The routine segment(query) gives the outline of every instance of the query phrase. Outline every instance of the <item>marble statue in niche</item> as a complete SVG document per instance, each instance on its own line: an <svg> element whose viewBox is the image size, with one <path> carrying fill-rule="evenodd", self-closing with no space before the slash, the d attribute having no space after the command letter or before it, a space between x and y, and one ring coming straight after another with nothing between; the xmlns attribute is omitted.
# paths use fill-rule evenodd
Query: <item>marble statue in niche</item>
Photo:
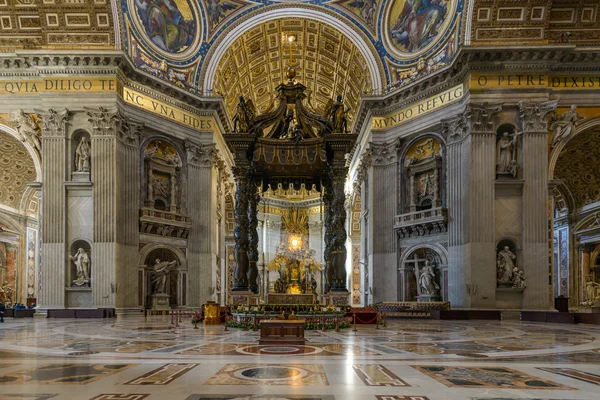
<svg viewBox="0 0 600 400"><path fill-rule="evenodd" d="M509 282L512 284L514 278L514 274L516 255L510 250L509 246L504 246L504 248L498 252L497 257L497 276L499 282Z"/></svg>
<svg viewBox="0 0 600 400"><path fill-rule="evenodd" d="M86 286L90 286L90 261L89 256L83 248L79 248L74 256L69 256L75 265L77 278L72 282L72 286L79 287Z"/></svg>
<svg viewBox="0 0 600 400"><path fill-rule="evenodd" d="M420 176L418 189L419 193L419 198L423 198L428 196L432 196L434 193L434 187L435 183L433 181L433 173L427 173Z"/></svg>
<svg viewBox="0 0 600 400"><path fill-rule="evenodd" d="M167 288L167 278L169 273L172 269L176 267L176 261L162 261L157 258L153 267L152 286L152 294L166 294Z"/></svg>
<svg viewBox="0 0 600 400"><path fill-rule="evenodd" d="M26 142L41 154L41 135L40 130L38 126L34 120L21 109L20 109L10 114L11 121L15 124L17 132L20 136L22 142Z"/></svg>
<svg viewBox="0 0 600 400"><path fill-rule="evenodd" d="M513 127L512 132L505 130L501 135L496 147L496 173L499 175L508 175L513 177L517 176L519 166L516 158L517 156L517 141L522 132L517 132Z"/></svg>
<svg viewBox="0 0 600 400"><path fill-rule="evenodd" d="M85 136L83 136L80 141L77 147L75 154L75 168L76 172L90 172L91 148L89 139Z"/></svg>
<svg viewBox="0 0 600 400"><path fill-rule="evenodd" d="M440 287L435 281L435 273L431 264L427 259L423 268L419 272L418 282L421 295L438 295Z"/></svg>
<svg viewBox="0 0 600 400"><path fill-rule="evenodd" d="M598 301L600 301L600 284L595 282L594 281L592 276L588 276L585 289L586 293L586 300L585 304L590 305L594 305Z"/></svg>
<svg viewBox="0 0 600 400"><path fill-rule="evenodd" d="M550 130L552 133L552 140L551 144L553 148L557 143L570 136L574 128L578 125L580 121L584 120L585 118L575 111L577 107L573 104L568 111L560 115L553 115L550 124Z"/></svg>

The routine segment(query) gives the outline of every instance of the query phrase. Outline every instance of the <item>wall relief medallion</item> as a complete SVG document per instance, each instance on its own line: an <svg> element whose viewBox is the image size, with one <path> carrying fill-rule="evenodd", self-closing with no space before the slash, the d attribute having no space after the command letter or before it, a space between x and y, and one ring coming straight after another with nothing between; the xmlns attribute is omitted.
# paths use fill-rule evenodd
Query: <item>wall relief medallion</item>
<svg viewBox="0 0 600 400"><path fill-rule="evenodd" d="M203 29L198 7L198 3L187 0L128 0L135 29L146 45L155 52L168 59L180 61L194 55L201 41Z"/></svg>
<svg viewBox="0 0 600 400"><path fill-rule="evenodd" d="M395 0L389 2L383 14L383 37L388 50L397 57L404 60L417 59L425 53L445 41L444 35L456 16L457 0Z"/></svg>

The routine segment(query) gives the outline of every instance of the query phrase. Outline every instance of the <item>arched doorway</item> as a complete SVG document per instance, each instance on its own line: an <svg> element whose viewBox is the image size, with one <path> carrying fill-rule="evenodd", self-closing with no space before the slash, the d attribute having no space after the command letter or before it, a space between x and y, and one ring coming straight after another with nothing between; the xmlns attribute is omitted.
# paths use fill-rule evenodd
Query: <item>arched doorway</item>
<svg viewBox="0 0 600 400"><path fill-rule="evenodd" d="M38 226L38 214L39 202L36 189L29 185L41 179L41 171L37 152L28 142L23 142L18 132L8 126L0 124L0 301L10 304L21 303L29 305L36 304L38 289L38 264L39 249Z"/></svg>
<svg viewBox="0 0 600 400"><path fill-rule="evenodd" d="M143 300L145 308L152 309L152 299L153 289L156 289L155 279L157 274L154 267L158 263L172 263L164 279L164 287L160 289L160 292L168 295L168 307L173 308L185 307L187 304L187 267L186 258L182 251L167 245L153 244L143 248L140 253L140 273L141 275L140 296Z"/></svg>
<svg viewBox="0 0 600 400"><path fill-rule="evenodd" d="M586 293L585 287L588 281L600 283L600 265L596 268L593 255L600 244L600 190L600 163L598 159L600 152L600 118L591 118L574 129L570 136L555 144L550 157L549 175L554 183L551 233L552 243L552 267L554 297L562 296L570 298L570 307L593 302Z"/></svg>
<svg viewBox="0 0 600 400"><path fill-rule="evenodd" d="M442 245L435 244L433 245L417 245L407 249L404 253L400 260L399 273L399 301L448 301L448 268L447 251Z"/></svg>

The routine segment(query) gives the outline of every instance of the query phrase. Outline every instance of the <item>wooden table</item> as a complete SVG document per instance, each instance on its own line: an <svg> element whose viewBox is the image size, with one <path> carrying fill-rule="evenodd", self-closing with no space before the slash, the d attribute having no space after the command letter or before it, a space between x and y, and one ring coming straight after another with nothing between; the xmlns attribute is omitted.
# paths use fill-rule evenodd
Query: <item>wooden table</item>
<svg viewBox="0 0 600 400"><path fill-rule="evenodd" d="M261 337L259 341L259 345L285 344L294 345L305 345L304 331L305 319L299 319L297 320L264 320L260 322L261 332Z"/></svg>

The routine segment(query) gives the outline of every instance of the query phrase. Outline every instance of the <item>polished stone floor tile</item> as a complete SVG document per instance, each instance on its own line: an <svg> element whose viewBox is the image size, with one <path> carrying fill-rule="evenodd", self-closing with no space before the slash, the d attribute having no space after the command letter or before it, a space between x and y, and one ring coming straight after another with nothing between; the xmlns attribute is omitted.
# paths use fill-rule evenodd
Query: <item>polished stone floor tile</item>
<svg viewBox="0 0 600 400"><path fill-rule="evenodd" d="M202 326L195 330L188 318L176 327L168 317L155 316L98 320L10 319L0 326L0 400L205 400L209 399L312 400L487 400L495 399L598 400L598 380L600 376L600 326L487 321L390 320L384 329L376 329L371 326L358 326L358 333L350 330L307 332L307 345L259 345L259 332L230 329L226 332L223 326Z"/></svg>
<svg viewBox="0 0 600 400"><path fill-rule="evenodd" d="M572 388L518 371L502 367L466 367L444 366L415 366L414 368L449 387L457 387L470 388L474 387L495 388L536 389L553 389L568 390Z"/></svg>
<svg viewBox="0 0 600 400"><path fill-rule="evenodd" d="M556 368L538 367L540 370L569 377L575 379L596 385L600 385L600 375L595 374L571 368Z"/></svg>
<svg viewBox="0 0 600 400"><path fill-rule="evenodd" d="M51 394L4 394L0 393L0 400L47 400L52 398L56 396L57 395Z"/></svg>
<svg viewBox="0 0 600 400"><path fill-rule="evenodd" d="M87 384L120 372L132 366L125 364L46 364L29 369L16 372L2 374L0 377L0 385L29 384Z"/></svg>
<svg viewBox="0 0 600 400"><path fill-rule="evenodd" d="M133 380L126 383L128 385L166 385L172 382L179 377L196 367L199 364L166 364L161 367L147 373Z"/></svg>
<svg viewBox="0 0 600 400"><path fill-rule="evenodd" d="M320 365L298 364L271 364L267 365L253 364L228 364L206 382L206 385L261 385L265 386L274 385L306 386L319 385L329 385L328 381L322 366Z"/></svg>
<svg viewBox="0 0 600 400"><path fill-rule="evenodd" d="M335 397L330 395L287 395L267 394L269 395L260 394L256 395L250 394L222 395L197 395L195 394L188 397L186 400L250 400L254 399L267 400L335 400Z"/></svg>
<svg viewBox="0 0 600 400"><path fill-rule="evenodd" d="M398 377L388 369L382 365L353 365L354 372L355 372L366 386L387 386L400 387L411 386Z"/></svg>
<svg viewBox="0 0 600 400"><path fill-rule="evenodd" d="M89 400L140 400L144 399L149 396L151 395L148 394L101 394L99 395L94 397Z"/></svg>

